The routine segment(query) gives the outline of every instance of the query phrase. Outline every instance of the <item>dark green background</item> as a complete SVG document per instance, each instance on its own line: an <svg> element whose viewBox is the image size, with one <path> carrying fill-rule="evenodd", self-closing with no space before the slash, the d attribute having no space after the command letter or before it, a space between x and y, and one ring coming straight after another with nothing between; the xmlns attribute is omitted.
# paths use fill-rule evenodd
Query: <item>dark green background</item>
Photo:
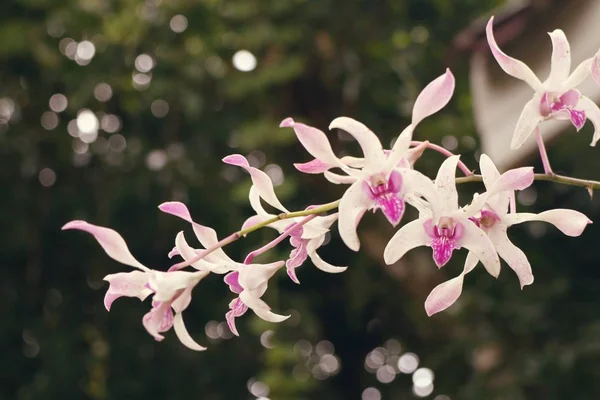
<svg viewBox="0 0 600 400"><path fill-rule="evenodd" d="M297 310L291 322L267 324L250 314L238 320L241 339L209 341L204 334L208 321L223 321L231 295L216 275L200 283L185 317L189 330L209 350L199 354L184 348L170 331L163 343L157 343L142 329L141 318L149 306L134 299L117 300L110 314L103 309L104 274L130 270L107 257L89 234L59 231L67 220L82 219L117 230L126 238L134 255L151 268L166 269L176 233L189 226L175 218L159 213L156 205L169 200L186 201L196 218L223 236L237 229L250 212L247 199L248 175L225 167L219 160L227 154L262 151L267 164L280 164L286 179L276 192L291 210L337 199L342 191L319 176L300 175L290 164L310 159L290 130L276 127L287 115L325 130L331 119L346 114L367 123L387 145L408 123L411 104L422 87L450 64L457 78L457 90L448 108L420 125L414 137L439 142L444 136L456 136L465 162L475 168L475 150L464 137L476 137L472 121L465 54L452 51L452 38L477 17L487 14L502 1L461 0L351 1L331 0L147 0L4 0L0 6L0 96L17 104L12 120L0 125L0 222L3 230L0 257L0 399L252 399L246 384L252 377L270 385L270 399L359 399L364 388L375 385L386 399L412 399L410 376L400 375L390 384L381 384L364 367L367 353L394 338L436 373L433 397L442 393L453 399L600 399L600 275L598 271L598 227L591 225L580 239L565 238L556 229L533 224L512 229L511 238L528 253L537 282L521 291L515 276L505 265L497 282L480 267L467 277L461 302L446 312L428 319L422 305L433 286L459 273L466 253L458 251L450 264L438 272L427 249L411 252L404 267L385 267L381 252L393 230L380 214L366 216L360 226L362 249L358 255L346 249L335 233L321 253L325 260L350 267L343 275L326 275L307 263L298 272L302 285L294 285L283 273L272 281L266 299L276 311ZM67 126L82 108L118 115L128 146L122 154L107 150L102 139L90 147L87 166L76 160ZM599 150L588 147L591 126L579 133L565 133L549 150L556 171L598 180ZM591 201L585 191L536 182L537 203L527 211L572 207L598 221L598 198ZM342 367L337 375L324 380L315 379L305 367L306 360L293 347L299 340L332 342ZM59 52L59 42L65 38L94 41L97 52L89 65L82 67ZM145 52L157 60L148 90L138 91L131 85L135 57ZM64 93L70 102L56 129L45 130L40 122L52 94ZM227 249L237 260L274 236L273 231L261 231ZM233 69L230 58L238 49L248 49L258 57L258 68L250 73ZM156 150L168 153L168 162L159 172L147 169L146 156ZM101 81L110 84L114 93L110 102L98 102L92 92ZM432 177L442 158L434 153L419 161L418 167ZM158 98L166 100L171 109L165 118L154 117L149 106ZM169 28L170 18L184 13L190 26L178 35ZM50 187L41 186L38 173L46 167L56 172L56 182ZM259 339L264 330L274 330L274 348L264 349ZM332 136L336 150L357 151L355 144ZM284 257L290 249L283 247L263 260ZM470 183L464 196L482 187Z"/></svg>

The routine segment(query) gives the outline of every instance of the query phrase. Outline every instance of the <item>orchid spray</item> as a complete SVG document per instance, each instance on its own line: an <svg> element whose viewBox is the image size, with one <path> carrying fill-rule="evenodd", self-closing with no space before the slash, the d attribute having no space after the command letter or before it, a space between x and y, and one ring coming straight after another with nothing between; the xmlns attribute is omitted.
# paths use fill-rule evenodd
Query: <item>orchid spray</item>
<svg viewBox="0 0 600 400"><path fill-rule="evenodd" d="M290 212L280 201L269 175L251 165L242 154L224 156L223 163L241 168L249 174L252 185L247 196L253 212L237 231L221 239L214 230L193 220L187 206L179 202L165 202L158 207L161 211L179 218L189 223L201 247L195 248L189 245L183 232L176 234L173 250L167 255L183 259L164 271L151 269L141 264L130 252L124 239L114 230L82 221L70 221L62 228L81 230L91 234L112 259L132 267L132 271L106 275L105 280L109 283L104 302L107 311L118 297L151 298L150 310L142 318L142 325L155 340L163 340L163 334L172 328L181 342L192 350L205 350L189 334L183 321L183 313L191 302L194 290L208 274L219 274L234 295L224 316L231 330L237 336L236 319L250 310L265 321L279 323L290 317L273 311L263 299L272 278L285 269L289 278L298 285L305 264L311 263L322 272L338 274L347 270L347 266L336 266L322 259L318 252L336 226L340 237L350 250L359 251L360 243L357 228L366 210L379 211L393 227L400 226L385 248L383 255L386 264L396 263L409 251L422 245L431 248L432 260L438 268L444 267L455 253L462 250L467 254L463 271L457 276L435 287L425 301L425 313L432 315L448 308L458 299L463 289L464 277L480 263L491 276L498 277L503 261L514 271L522 288L534 282L532 266L523 251L509 239L509 227L530 221L542 221L553 225L564 234L573 237L580 236L591 221L581 212L567 209L552 209L537 214L517 212L514 199L515 192L527 188L539 179L586 188L591 193L600 187L600 182L556 175L550 167L539 125L546 121L567 119L578 130L590 119L595 129L591 146L600 139L600 108L576 89L588 76L600 85L600 51L584 61L571 72L569 43L561 29L549 33L553 48L550 75L543 83L524 63L505 54L498 46L494 38L492 17L487 25L487 39L493 56L506 73L527 83L534 91L532 99L523 105L523 111L515 126L511 148L519 148L531 134L535 133L545 173L534 173L533 167L520 167L500 173L490 158L483 153L479 160L480 175L474 173L455 155L434 143L414 141L413 134L424 119L438 112L451 100L455 85L454 75L448 70L428 84L416 98L410 124L404 128L390 149L385 148L375 133L359 121L343 116L334 119L328 128L344 130L356 139L362 151L362 157L337 156L325 132L290 118L285 118L279 125L283 128L292 128L298 140L313 159L294 165L301 173L321 175L332 184L348 186L340 198L327 204L308 206L305 210ZM224 252L223 247L265 226L273 229L279 234L274 240L249 253L244 261L235 261ZM415 161L424 155L428 149L446 156L433 180L415 168ZM286 242L292 247L288 257L267 263L255 263L253 259ZM483 182L485 192L475 193L468 204L459 202L457 183ZM408 206L418 211L418 218L406 222L405 211ZM458 169L465 176L456 177Z"/></svg>

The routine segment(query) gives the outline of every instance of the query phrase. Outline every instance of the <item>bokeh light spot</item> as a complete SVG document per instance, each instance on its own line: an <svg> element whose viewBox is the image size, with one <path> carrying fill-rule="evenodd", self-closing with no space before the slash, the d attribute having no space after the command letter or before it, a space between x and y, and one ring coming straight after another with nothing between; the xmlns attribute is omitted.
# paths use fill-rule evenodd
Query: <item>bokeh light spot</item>
<svg viewBox="0 0 600 400"><path fill-rule="evenodd" d="M233 55L232 62L234 67L239 70L244 72L248 72L254 70L257 65L257 60L255 56L250 52L246 50L240 50Z"/></svg>

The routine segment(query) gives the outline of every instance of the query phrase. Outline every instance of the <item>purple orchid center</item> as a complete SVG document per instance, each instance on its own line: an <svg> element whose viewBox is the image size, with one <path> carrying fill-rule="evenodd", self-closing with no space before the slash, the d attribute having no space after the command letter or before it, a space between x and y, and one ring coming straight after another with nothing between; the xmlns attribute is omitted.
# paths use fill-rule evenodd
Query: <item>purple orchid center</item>
<svg viewBox="0 0 600 400"><path fill-rule="evenodd" d="M458 242L464 233L464 228L462 224L453 220L452 218L442 217L436 226L431 218L424 222L424 227L426 234L433 240L428 244L433 250L433 258L438 268L443 267L450 259L454 250L462 248Z"/></svg>
<svg viewBox="0 0 600 400"><path fill-rule="evenodd" d="M470 217L469 220L476 224L480 229L487 230L493 227L497 223L501 221L500 217L494 212L490 210L482 210L479 217Z"/></svg>
<svg viewBox="0 0 600 400"><path fill-rule="evenodd" d="M230 290L234 293L239 294L243 291L243 287L239 284L239 273L238 271L234 271L229 273L224 277L224 282L228 285Z"/></svg>
<svg viewBox="0 0 600 400"><path fill-rule="evenodd" d="M559 96L555 93L551 92L545 92L541 98L540 107L540 112L542 116L547 117L554 116L562 119L567 116L578 131L582 128L585 123L586 119L585 111L575 109L581 96L579 90L572 89Z"/></svg>
<svg viewBox="0 0 600 400"><path fill-rule="evenodd" d="M377 174L370 177L368 181L363 181L363 190L367 195L375 204L373 209L381 209L384 214L390 223L395 226L399 223L403 215L405 208L404 200L400 196L403 180L402 175L394 169L386 180L383 174Z"/></svg>

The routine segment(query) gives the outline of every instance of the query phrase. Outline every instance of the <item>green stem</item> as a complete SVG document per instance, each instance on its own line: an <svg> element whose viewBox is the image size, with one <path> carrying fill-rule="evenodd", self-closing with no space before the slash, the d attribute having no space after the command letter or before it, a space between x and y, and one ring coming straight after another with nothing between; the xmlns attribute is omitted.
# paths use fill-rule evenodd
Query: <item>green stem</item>
<svg viewBox="0 0 600 400"><path fill-rule="evenodd" d="M534 180L539 181L549 181L562 184L573 186L586 188L590 191L596 190L600 190L600 182L598 181L575 178L559 175L553 173L547 174L537 173L539 174L534 174ZM483 180L482 175L469 175L471 176L456 178L456 183L460 184L472 182L482 182Z"/></svg>

